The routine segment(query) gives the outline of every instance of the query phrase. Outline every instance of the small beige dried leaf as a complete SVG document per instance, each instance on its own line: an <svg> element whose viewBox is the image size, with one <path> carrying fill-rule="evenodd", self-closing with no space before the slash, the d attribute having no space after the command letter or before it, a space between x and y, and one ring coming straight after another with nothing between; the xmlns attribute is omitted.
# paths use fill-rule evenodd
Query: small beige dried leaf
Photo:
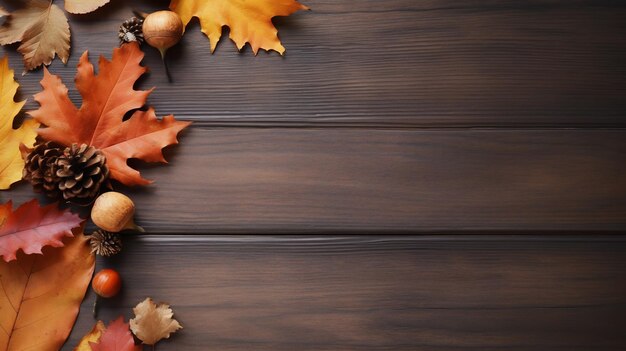
<svg viewBox="0 0 626 351"><path fill-rule="evenodd" d="M23 55L25 68L31 70L43 65L49 65L57 54L62 62L66 63L69 57L70 41L70 30L68 21L63 10L49 2L34 1L30 0L25 8L13 12L5 23L0 28L0 45L22 42L17 50Z"/></svg>
<svg viewBox="0 0 626 351"><path fill-rule="evenodd" d="M88 13L94 11L99 8L108 3L111 0L65 0L65 9L69 12L75 14L83 14Z"/></svg>
<svg viewBox="0 0 626 351"><path fill-rule="evenodd" d="M135 318L130 320L130 328L135 335L145 344L149 345L153 345L162 339L167 338L172 334L183 327L173 317L173 312L168 304L161 304L157 305L148 297L137 305L133 310L135 314Z"/></svg>

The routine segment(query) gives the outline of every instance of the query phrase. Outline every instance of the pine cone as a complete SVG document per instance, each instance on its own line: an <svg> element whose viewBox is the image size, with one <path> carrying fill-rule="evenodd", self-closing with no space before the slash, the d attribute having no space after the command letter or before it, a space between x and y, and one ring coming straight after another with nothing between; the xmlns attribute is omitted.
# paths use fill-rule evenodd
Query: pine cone
<svg viewBox="0 0 626 351"><path fill-rule="evenodd" d="M132 17L131 19L127 20L120 26L119 33L120 44L136 41L140 44L143 44L144 38L142 28L143 24L143 20L136 17Z"/></svg>
<svg viewBox="0 0 626 351"><path fill-rule="evenodd" d="M101 186L108 181L109 171L106 165L106 159L103 153L93 146L73 144L71 147L67 147L57 159L55 163L56 169L55 175L58 186L65 200L77 199L78 200L91 200L99 193Z"/></svg>
<svg viewBox="0 0 626 351"><path fill-rule="evenodd" d="M56 167L56 162L59 156L63 155L63 147L53 142L36 143L32 150L25 156L25 166L23 170L23 178L31 183L36 192L43 192L50 197L55 198L60 197L60 192L57 186Z"/></svg>
<svg viewBox="0 0 626 351"><path fill-rule="evenodd" d="M120 252L122 248L122 241L120 235L116 233L111 233L107 231L102 230L98 230L90 235L90 245L92 249L92 253L107 257L114 255Z"/></svg>

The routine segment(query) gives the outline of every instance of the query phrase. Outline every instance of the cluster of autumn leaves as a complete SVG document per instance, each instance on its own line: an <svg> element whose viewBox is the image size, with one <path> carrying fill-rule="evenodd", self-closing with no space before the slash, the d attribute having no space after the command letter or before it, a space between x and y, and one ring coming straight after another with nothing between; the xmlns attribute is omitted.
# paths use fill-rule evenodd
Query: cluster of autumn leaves
<svg viewBox="0 0 626 351"><path fill-rule="evenodd" d="M195 17L200 19L202 30L210 39L211 51L214 51L222 34L222 26L230 27L230 37L235 43L238 49L242 49L246 42L250 44L255 54L261 49L278 51L282 55L285 50L278 38L276 29L270 20L276 16L287 16L299 10L309 9L295 0L256 0L242 1L220 0L171 0L170 8L180 16L185 26ZM64 11L50 0L30 0L25 2L25 6L9 14L6 10L0 8L0 17L10 16L0 28L0 46L20 42L18 50L23 56L26 70L32 70L42 65L49 65L56 55L66 64L70 54L70 27ZM108 3L111 0L65 0L65 10L72 14L84 14L92 12Z"/></svg>
<svg viewBox="0 0 626 351"><path fill-rule="evenodd" d="M168 338L170 334L182 328L178 321L172 318L173 313L168 304L156 304L149 298L147 298L138 304L133 310L135 317L126 323L122 315L107 326L106 327L102 321L98 321L91 331L84 336L74 351L141 351L143 347L135 344L133 334L146 345L154 345L164 338Z"/></svg>
<svg viewBox="0 0 626 351"><path fill-rule="evenodd" d="M13 120L25 102L16 103L12 100L18 87L5 57L0 63L0 74L2 75L0 121L0 189L7 189L12 183L21 179L24 162L20 154L19 145L33 146L37 133L42 140L55 142L61 145L84 144L98 148L106 156L107 164L112 178L126 185L145 185L151 182L141 177L140 173L126 164L129 158L141 159L147 162L166 162L161 151L165 146L177 143L176 135L191 123L178 121L171 115L158 119L153 108L139 110L144 106L151 91L134 90L133 85L147 70L139 64L144 56L137 43L130 43L114 50L111 62L101 57L98 76L86 53L80 58L75 84L83 99L82 107L77 108L68 97L68 90L59 77L44 69L44 76L41 82L43 90L34 96L41 108L27 113L34 119L28 119L17 129L12 128ZM130 118L124 119L125 114L134 110ZM40 123L48 127L39 129Z"/></svg>
<svg viewBox="0 0 626 351"><path fill-rule="evenodd" d="M24 104L12 101L18 87L5 57L0 62L0 103L0 177L3 190L21 178L24 162L20 155L20 143L31 147L37 136L42 140L55 142L61 145L84 144L97 147L105 154L112 178L126 185L141 185L149 183L139 172L127 165L128 158L138 158L150 162L166 162L161 151L165 146L177 143L176 135L191 123L178 121L172 116L157 119L154 109L141 110L151 91L134 90L133 85L146 70L140 63L144 55L137 43L130 43L114 50L111 62L101 57L97 76L86 53L81 57L75 82L83 98L82 106L78 109L68 97L68 89L58 77L44 69L43 90L34 97L41 107L28 113L34 119L28 119L17 129L12 128L13 120ZM42 206L35 199L14 210L11 201L0 206L0 283L2 287L0 293L0 350L14 350L32 348L44 350L59 350L70 332L94 271L95 260L83 231L84 222L77 214L59 208L57 204ZM171 310L166 306L158 306L148 300L136 307L137 337L147 330L176 330L181 326L171 318ZM103 330L97 346L89 345L91 350L138 350L134 346L123 349L106 347L106 341L119 334L119 322ZM123 117L130 111L134 111L128 120ZM153 335L145 340L155 340ZM46 128L38 128L42 123Z"/></svg>
<svg viewBox="0 0 626 351"><path fill-rule="evenodd" d="M144 185L151 183L126 162L131 158L152 162L165 162L161 149L177 142L177 134L191 123L178 121L171 115L158 119L153 108L143 109L151 91L134 90L133 86L146 69L140 65L144 55L136 42L123 45L113 51L112 60L100 58L98 75L86 52L79 59L75 84L83 100L79 108L73 104L61 79L44 68L41 92L34 96L40 107L28 113L33 119L26 119L19 128L13 128L14 120L26 102L14 102L18 86L6 57L0 60L0 190L5 190L21 179L24 166L22 151L32 147L36 140L53 142L63 146L86 144L97 148L104 154L111 178L127 186ZM32 200L14 209L11 201L0 205L0 324L0 351L31 349L42 350L59 350L71 332L95 268L94 255L83 232L85 221L76 214L55 204L41 206L37 200ZM227 0L172 0L169 8L179 14L185 26L196 16L200 19L202 30L209 38L212 52L221 38L223 26L230 26L230 37L240 50L248 42L255 54L261 49L285 53L271 20L275 16L285 16L308 8L294 0L249 0L244 2ZM23 55L26 71L51 63L56 55L65 63L70 54L70 27L64 11L50 0L29 0L11 14L0 7L0 18L6 17L0 29L0 45L21 42L17 50ZM135 343L133 334L145 344L152 345L182 327L173 319L170 307L147 299L134 308L135 317L127 324L122 317L105 326L101 321L81 341L76 350L107 351L111 350L130 351L142 350ZM65 10L71 14L91 13L111 0L65 0Z"/></svg>

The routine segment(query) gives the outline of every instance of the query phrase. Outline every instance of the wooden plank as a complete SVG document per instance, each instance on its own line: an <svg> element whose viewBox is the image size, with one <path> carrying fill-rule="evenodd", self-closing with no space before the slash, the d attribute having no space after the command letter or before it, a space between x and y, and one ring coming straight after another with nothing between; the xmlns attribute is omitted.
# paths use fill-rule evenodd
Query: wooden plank
<svg viewBox="0 0 626 351"><path fill-rule="evenodd" d="M240 55L228 40L221 43L215 55L210 55L208 43L195 23L190 27L181 45L170 51L169 59L175 82L168 85L156 50L146 47L148 64L154 72L139 85L146 87L158 86L150 101L161 115L172 113L211 126L262 126L493 127L626 126L623 113L626 109L626 47L622 44L626 33L626 3L618 1L434 0L417 2L412 0L339 2L330 0L304 1L313 11L275 20L287 50L287 56L281 59L277 54L253 56L248 48ZM89 16L71 16L73 52L67 68L56 61L50 69L71 83L79 55L89 48L93 58L101 54L109 55L117 43L116 29L123 20L131 15L131 5L118 1ZM23 97L30 97L38 91L42 72L35 72L20 78ZM166 2L144 1L133 2L132 6L148 11L166 6ZM9 52L12 66L20 70L20 58L12 48ZM72 87L73 100L80 101ZM27 108L36 108L32 98Z"/></svg>
<svg viewBox="0 0 626 351"><path fill-rule="evenodd" d="M156 181L153 186L129 191L138 205L137 222L152 233L355 233L511 231L625 231L626 222L626 132L622 130L557 130L540 131L506 130L441 131L338 129L208 129L196 127L183 134L179 145L168 152L169 165L141 168L145 176ZM0 194L2 198L10 196L20 203L33 195L31 189L25 185L13 192Z"/></svg>
<svg viewBox="0 0 626 351"><path fill-rule="evenodd" d="M121 314L131 318L131 307L147 296L171 303L185 329L170 340L160 343L157 350L273 350L356 350L570 350L623 350L626 345L626 326L622 323L626 308L626 243L623 238L571 237L566 238L464 237L274 237L140 236L126 236L124 252L110 261L98 263L100 267L113 266L121 272L125 284L121 297L101 302L100 318L108 321ZM78 323L65 350L71 350L80 336L92 327L91 305L95 296L91 292L82 308Z"/></svg>

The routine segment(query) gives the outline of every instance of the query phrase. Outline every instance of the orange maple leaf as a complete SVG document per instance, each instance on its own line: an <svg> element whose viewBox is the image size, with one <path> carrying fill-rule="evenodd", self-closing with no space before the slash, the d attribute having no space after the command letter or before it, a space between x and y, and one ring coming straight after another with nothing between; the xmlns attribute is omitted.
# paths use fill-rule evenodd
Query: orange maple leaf
<svg viewBox="0 0 626 351"><path fill-rule="evenodd" d="M82 106L78 110L68 97L68 90L59 77L44 69L44 77L41 82L43 91L35 95L35 100L41 105L39 109L28 113L46 127L37 131L42 138L68 146L75 143L92 145L100 149L106 157L111 177L127 185L145 185L152 182L141 177L140 173L126 164L129 158L136 158L148 162L166 162L161 150L168 145L177 144L177 134L192 122L177 121L171 114L160 120L156 117L154 109L150 108L146 111L136 110L129 119L124 120L125 113L143 107L152 90L142 91L133 89L135 81L148 70L139 64L144 56L137 43L130 43L114 50L111 62L101 56L99 63L99 72L97 76L86 52L81 56L77 69L75 84L83 99Z"/></svg>

